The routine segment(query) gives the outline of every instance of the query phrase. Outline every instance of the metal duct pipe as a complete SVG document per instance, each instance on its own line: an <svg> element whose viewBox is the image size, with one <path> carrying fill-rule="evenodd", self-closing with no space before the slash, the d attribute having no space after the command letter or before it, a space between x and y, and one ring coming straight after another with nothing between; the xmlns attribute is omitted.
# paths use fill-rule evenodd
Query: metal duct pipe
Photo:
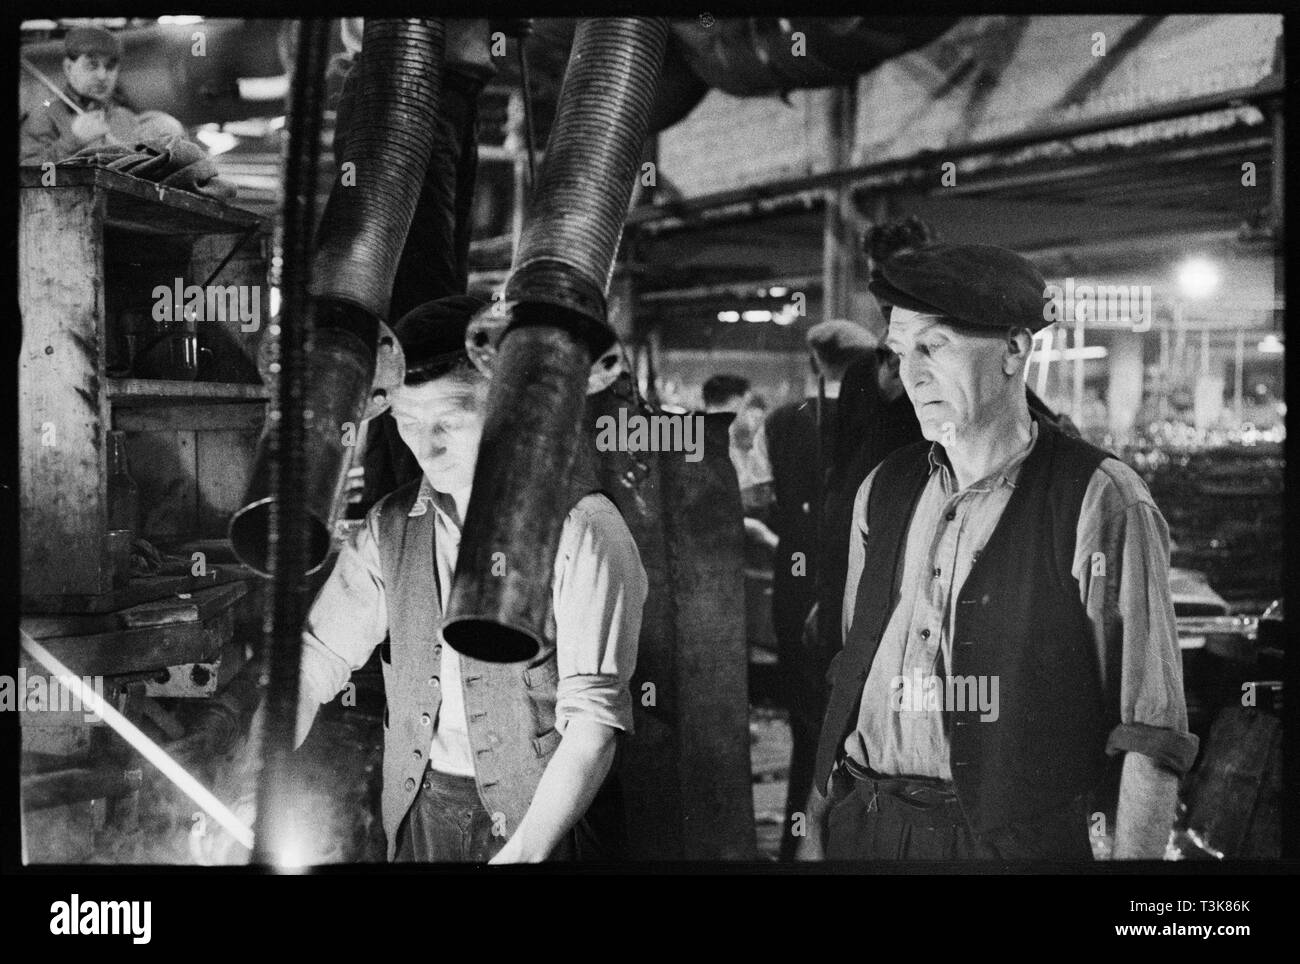
<svg viewBox="0 0 1300 964"><path fill-rule="evenodd" d="M540 174L505 295L504 308L509 315L494 370L487 417L443 634L449 645L468 656L489 661L510 662L530 659L541 648L550 601L552 570L579 439L586 384L591 365L615 340L606 320L606 296L657 90L668 34L667 22L660 18L595 18L579 23Z"/></svg>
<svg viewBox="0 0 1300 964"><path fill-rule="evenodd" d="M359 427L363 419L382 411L383 405L371 405L378 347L395 357L398 346L381 326L388 313L394 276L414 215L434 141L434 125L440 103L445 34L442 20L367 19L357 71L352 126L336 135L346 137L342 163L356 165L334 184L318 229L311 284L311 341L303 405L308 414L304 458L310 470L302 485L290 491L290 498L305 505L308 521L307 573L317 571L328 559L332 528L351 453L343 441L345 426ZM276 468L264 438L255 463L244 507L231 518L231 546L241 561L264 574L268 574L270 518L277 495L271 481ZM273 374L278 363L272 359L268 366Z"/></svg>

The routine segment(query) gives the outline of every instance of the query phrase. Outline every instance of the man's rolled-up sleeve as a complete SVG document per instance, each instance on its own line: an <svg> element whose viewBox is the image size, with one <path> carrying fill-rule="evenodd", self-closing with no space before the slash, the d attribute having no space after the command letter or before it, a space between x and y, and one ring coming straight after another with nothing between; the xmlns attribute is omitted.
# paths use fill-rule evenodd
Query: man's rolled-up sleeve
<svg viewBox="0 0 1300 964"><path fill-rule="evenodd" d="M303 627L297 744L304 740L318 706L330 701L341 691L353 672L363 666L376 646L384 640L388 630L386 600L376 540L375 515L373 510L340 552L333 569L311 606Z"/></svg>
<svg viewBox="0 0 1300 964"><path fill-rule="evenodd" d="M562 733L570 720L582 718L631 733L633 727L632 700L629 686L636 664L642 613L648 589L648 581L632 536L618 510L603 496L590 495L581 500L566 519L557 553L553 591L558 671L556 726Z"/></svg>
<svg viewBox="0 0 1300 964"><path fill-rule="evenodd" d="M1137 474L1117 460L1109 459L1097 470L1084 499L1076 544L1075 570L1103 670L1103 683L1109 693L1118 685L1120 723L1110 732L1106 753L1139 752L1159 766L1182 777L1192 766L1200 743L1189 731L1177 628L1169 582L1169 538L1167 524Z"/></svg>

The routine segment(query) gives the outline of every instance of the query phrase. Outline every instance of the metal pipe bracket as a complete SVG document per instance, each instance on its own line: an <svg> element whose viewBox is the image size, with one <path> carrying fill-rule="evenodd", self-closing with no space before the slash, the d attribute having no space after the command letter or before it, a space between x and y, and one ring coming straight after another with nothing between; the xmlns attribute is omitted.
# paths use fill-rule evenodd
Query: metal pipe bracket
<svg viewBox="0 0 1300 964"><path fill-rule="evenodd" d="M487 377L492 378L501 340L514 323L514 309L520 301L495 300L480 310L471 320L466 332L466 349L472 363ZM586 395L593 395L610 386L627 368L621 343L616 339L592 364L587 378Z"/></svg>

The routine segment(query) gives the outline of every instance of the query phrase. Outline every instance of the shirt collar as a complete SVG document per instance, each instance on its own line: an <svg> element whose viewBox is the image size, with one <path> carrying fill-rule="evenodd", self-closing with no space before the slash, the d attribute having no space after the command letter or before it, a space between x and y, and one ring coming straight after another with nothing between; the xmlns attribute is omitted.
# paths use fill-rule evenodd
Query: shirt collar
<svg viewBox="0 0 1300 964"><path fill-rule="evenodd" d="M417 517L426 514L429 507L433 507L437 515L441 517L445 523L455 528L460 528L455 524L454 501L451 495L434 489L426 474L422 476L421 485L413 506L409 512L407 517Z"/></svg>
<svg viewBox="0 0 1300 964"><path fill-rule="evenodd" d="M973 484L969 489L982 490L990 487L995 483L1002 483L1014 487L1021 467L1035 446L1039 433L1038 419L1031 417L1029 444L1000 467L984 478ZM946 478L953 478L953 471L945 451L940 443L936 441L931 444L928 456L930 476L937 470L941 470Z"/></svg>

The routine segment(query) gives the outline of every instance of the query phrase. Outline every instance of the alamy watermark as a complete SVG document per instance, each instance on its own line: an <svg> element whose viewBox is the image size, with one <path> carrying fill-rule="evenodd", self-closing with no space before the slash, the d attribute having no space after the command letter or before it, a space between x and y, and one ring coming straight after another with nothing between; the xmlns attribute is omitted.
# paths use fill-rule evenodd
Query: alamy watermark
<svg viewBox="0 0 1300 964"><path fill-rule="evenodd" d="M684 414L629 415L625 409L620 409L617 419L611 415L602 415L596 420L597 434L595 443L598 451L647 452L684 452L686 461L694 463L702 460L704 447L704 416Z"/></svg>
<svg viewBox="0 0 1300 964"><path fill-rule="evenodd" d="M87 711L80 696L81 691L65 682L65 678L28 673L25 668L19 667L17 679L7 675L0 675L0 711L33 712L84 712L84 722L95 723L101 721L98 714ZM104 681L102 676L86 676L80 678L81 685L87 690L92 691L103 701Z"/></svg>
<svg viewBox="0 0 1300 964"><path fill-rule="evenodd" d="M240 330L247 333L259 330L261 321L261 309L260 286L254 285L184 285L183 279L178 277L172 286L158 285L152 291L154 302L152 317L155 322L171 322L186 319L197 321L240 321Z"/></svg>
<svg viewBox="0 0 1300 964"><path fill-rule="evenodd" d="M1151 285L1115 285L1080 283L1070 276L1064 280L1064 285L1048 284L1044 290L1043 319L1049 322L1079 322L1115 326L1130 326L1134 332L1144 332L1150 329L1153 319L1153 298Z"/></svg>
<svg viewBox="0 0 1300 964"><path fill-rule="evenodd" d="M917 669L909 676L895 676L891 681L891 707L895 712L978 711L980 722L995 722L999 716L999 678L995 676L946 676L924 675Z"/></svg>

